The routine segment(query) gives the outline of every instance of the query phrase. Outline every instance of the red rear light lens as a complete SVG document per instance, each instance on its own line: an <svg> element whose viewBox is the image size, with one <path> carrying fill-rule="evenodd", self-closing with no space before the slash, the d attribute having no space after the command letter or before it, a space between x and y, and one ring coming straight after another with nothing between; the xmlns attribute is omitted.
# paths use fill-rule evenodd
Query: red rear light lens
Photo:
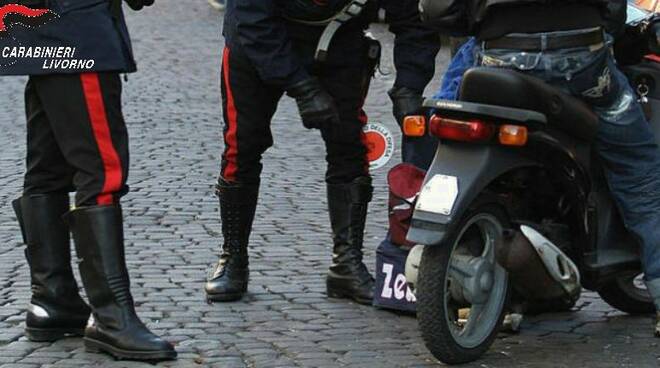
<svg viewBox="0 0 660 368"><path fill-rule="evenodd" d="M469 142L485 142L492 139L496 131L496 125L477 120L467 120L467 121L443 118L434 114L429 121L429 130L432 135L445 139L450 140Z"/></svg>

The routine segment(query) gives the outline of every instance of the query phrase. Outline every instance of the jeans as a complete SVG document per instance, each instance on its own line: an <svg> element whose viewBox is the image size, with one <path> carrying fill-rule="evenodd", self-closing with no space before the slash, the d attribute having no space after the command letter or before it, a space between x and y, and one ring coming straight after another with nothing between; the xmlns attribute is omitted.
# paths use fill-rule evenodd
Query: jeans
<svg viewBox="0 0 660 368"><path fill-rule="evenodd" d="M457 100L460 86L465 72L475 64L474 54L478 44L474 38L469 38L458 50L452 59L442 79L442 83L440 88L433 97L437 99L452 100Z"/></svg>
<svg viewBox="0 0 660 368"><path fill-rule="evenodd" d="M618 69L611 51L609 37L606 42L586 47L557 50L544 50L540 52L522 52L518 50L498 49L478 49L476 63L482 66L516 69L542 79L589 104L601 119L595 144L595 148L601 159L610 189L628 230L639 240L642 250L642 262L647 286L655 301L656 307L660 311L660 153L655 137L632 88L624 74ZM559 32L565 34L575 34L589 30ZM510 35L521 37L525 35Z"/></svg>

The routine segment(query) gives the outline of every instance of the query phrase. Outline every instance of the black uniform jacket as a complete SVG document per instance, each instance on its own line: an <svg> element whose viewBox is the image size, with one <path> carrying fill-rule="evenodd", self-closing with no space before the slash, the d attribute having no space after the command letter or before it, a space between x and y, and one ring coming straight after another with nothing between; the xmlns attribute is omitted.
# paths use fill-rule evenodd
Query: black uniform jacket
<svg viewBox="0 0 660 368"><path fill-rule="evenodd" d="M285 88L307 77L306 68L293 51L292 40L317 43L324 26L301 26L290 18L317 20L324 19L323 8L327 9L330 15L338 9L342 9L348 0L228 0L223 33L228 47L240 47L252 62L264 82ZM395 85L422 91L433 76L436 56L440 46L438 33L422 25L419 19L417 0L372 0L371 6L383 8L391 31L395 34L394 59L397 72ZM342 26L341 32L349 32L359 28L360 32L353 32L358 36L373 20L373 12L366 11L359 17ZM331 48L341 47L341 43L333 41ZM310 3L310 8L300 4L305 2ZM309 16L305 18L305 9L309 9Z"/></svg>
<svg viewBox="0 0 660 368"><path fill-rule="evenodd" d="M119 0L0 0L0 75L34 75L110 71L123 72L133 72L136 68L132 53L130 40Z"/></svg>

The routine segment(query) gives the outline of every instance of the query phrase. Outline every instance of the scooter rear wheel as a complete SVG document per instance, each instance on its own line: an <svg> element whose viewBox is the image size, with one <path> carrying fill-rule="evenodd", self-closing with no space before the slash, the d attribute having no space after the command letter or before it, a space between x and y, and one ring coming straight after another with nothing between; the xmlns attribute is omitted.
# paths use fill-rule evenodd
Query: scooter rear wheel
<svg viewBox="0 0 660 368"><path fill-rule="evenodd" d="M639 273L635 272L629 272L618 277L598 290L598 293L605 302L611 306L623 312L634 315L641 314L650 314L655 312L655 307L649 293L638 278Z"/></svg>
<svg viewBox="0 0 660 368"><path fill-rule="evenodd" d="M507 218L497 206L486 205L468 213L460 223L453 235L443 244L425 247L421 260L419 270L418 286L416 290L418 322L426 345L435 358L447 364L460 364L477 360L489 349L497 335L504 317L509 295L509 281L507 273L495 260L495 246L501 242Z"/></svg>

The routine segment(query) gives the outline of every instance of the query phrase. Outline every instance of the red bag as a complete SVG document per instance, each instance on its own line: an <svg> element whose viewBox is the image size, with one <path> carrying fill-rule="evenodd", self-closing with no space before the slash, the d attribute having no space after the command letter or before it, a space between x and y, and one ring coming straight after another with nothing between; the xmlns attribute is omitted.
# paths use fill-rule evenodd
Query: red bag
<svg viewBox="0 0 660 368"><path fill-rule="evenodd" d="M397 165L390 170L388 174L389 196L388 210L391 242L397 245L410 247L414 245L406 240L406 236L409 229L414 209L414 203L422 187L426 172L411 164L405 163Z"/></svg>

